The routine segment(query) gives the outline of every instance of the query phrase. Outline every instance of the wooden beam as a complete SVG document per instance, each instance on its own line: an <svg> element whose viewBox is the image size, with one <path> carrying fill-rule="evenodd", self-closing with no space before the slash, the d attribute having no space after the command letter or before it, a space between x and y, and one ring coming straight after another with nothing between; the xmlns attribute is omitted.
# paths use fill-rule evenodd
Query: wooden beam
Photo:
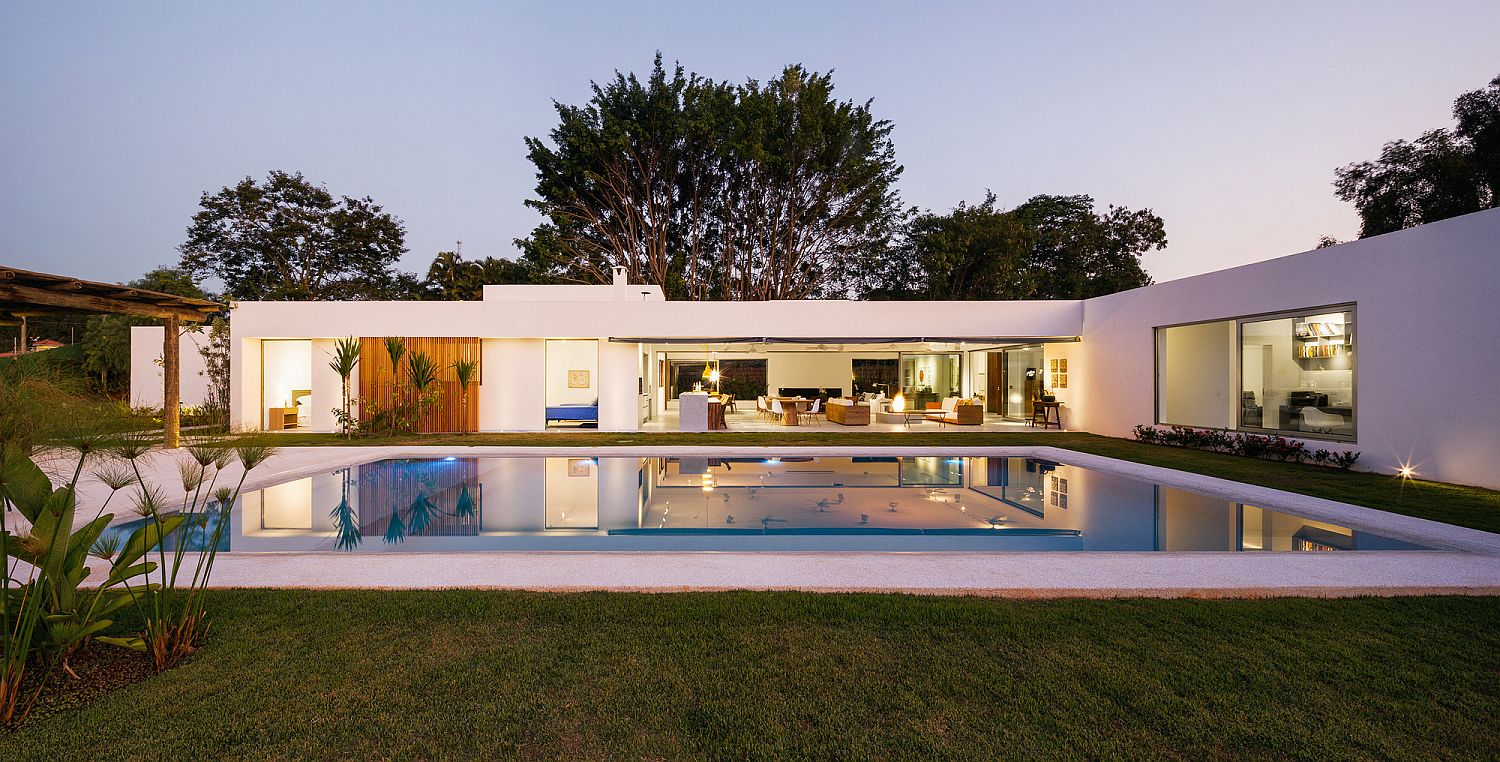
<svg viewBox="0 0 1500 762"><path fill-rule="evenodd" d="M174 449L180 446L180 413L179 408L180 386L180 360L179 319L175 315L167 318L164 326L163 367L164 384L163 397L163 446L168 449Z"/></svg>
<svg viewBox="0 0 1500 762"><path fill-rule="evenodd" d="M0 302L20 303L90 312L137 315L163 319L175 318L191 322L203 322L207 317L196 308L153 305L121 300L93 294L68 293L22 285L11 282L0 282Z"/></svg>

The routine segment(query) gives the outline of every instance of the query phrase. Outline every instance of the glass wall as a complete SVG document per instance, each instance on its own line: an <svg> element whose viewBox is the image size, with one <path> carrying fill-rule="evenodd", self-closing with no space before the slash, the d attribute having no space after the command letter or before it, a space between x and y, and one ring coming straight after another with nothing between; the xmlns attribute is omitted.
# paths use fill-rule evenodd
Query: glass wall
<svg viewBox="0 0 1500 762"><path fill-rule="evenodd" d="M1156 328L1156 424L1260 430L1313 438L1353 439L1355 435L1355 305Z"/></svg>
<svg viewBox="0 0 1500 762"><path fill-rule="evenodd" d="M928 402L939 402L947 397L960 395L961 386L961 354L956 353L902 354L900 358L900 375L901 391L907 400L908 409L922 409Z"/></svg>
<svg viewBox="0 0 1500 762"><path fill-rule="evenodd" d="M1233 377L1235 320L1156 328L1157 423L1208 428L1230 428L1234 426L1232 398L1236 384Z"/></svg>
<svg viewBox="0 0 1500 762"><path fill-rule="evenodd" d="M1014 419L1029 419L1032 413L1032 405L1045 386L1045 363L1043 347L1037 346L1003 351L1003 416Z"/></svg>
<svg viewBox="0 0 1500 762"><path fill-rule="evenodd" d="M1354 383L1355 366L1353 309L1336 310L1241 321L1239 337L1241 379L1238 418L1240 428L1261 429L1310 435L1353 438L1355 430Z"/></svg>
<svg viewBox="0 0 1500 762"><path fill-rule="evenodd" d="M853 394L870 393L883 393L892 398L898 389L899 361L895 356L890 358L853 358L852 363Z"/></svg>

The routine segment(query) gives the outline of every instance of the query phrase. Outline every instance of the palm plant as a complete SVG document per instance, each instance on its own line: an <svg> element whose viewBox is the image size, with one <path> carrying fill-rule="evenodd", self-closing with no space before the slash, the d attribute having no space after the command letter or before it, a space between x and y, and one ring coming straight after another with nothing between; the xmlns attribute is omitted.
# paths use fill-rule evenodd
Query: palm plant
<svg viewBox="0 0 1500 762"><path fill-rule="evenodd" d="M407 376L413 391L415 409L411 412L414 426L426 407L435 401L431 395L436 392L434 385L438 379L439 372L438 367L427 353L419 351L407 357Z"/></svg>
<svg viewBox="0 0 1500 762"><path fill-rule="evenodd" d="M329 367L340 375L341 381L341 395L340 424L347 438L352 437L351 404L351 377L360 360L360 342L353 336L337 339L333 358L329 363Z"/></svg>
<svg viewBox="0 0 1500 762"><path fill-rule="evenodd" d="M461 417L460 425L461 431L467 431L467 417L469 388L477 376L479 367L478 361L471 359L463 359L455 362L452 366L460 389Z"/></svg>
<svg viewBox="0 0 1500 762"><path fill-rule="evenodd" d="M153 488L142 486L138 493L138 510L148 521L126 541L122 557L155 550L158 558L153 570L160 576L153 583L150 569L144 573L146 584L139 599L146 601L140 607L145 626L142 640L158 671L166 670L197 649L210 629L204 607L206 590L218 551L230 524L229 515L242 490L247 475L275 455L276 448L250 440L204 440L185 447L191 461L182 462L183 510L169 515L163 512L165 498ZM168 554L166 536L179 527L189 527L207 537L191 565L191 576L181 577L189 565L184 559L191 543L179 540ZM231 460L238 460L242 469L234 486L216 484ZM137 473L137 482L146 484Z"/></svg>
<svg viewBox="0 0 1500 762"><path fill-rule="evenodd" d="M401 337L385 337L384 345L390 360L392 372L391 381L391 410L390 433L394 435L401 406L400 400L399 379L401 375L402 360L406 353L405 339Z"/></svg>

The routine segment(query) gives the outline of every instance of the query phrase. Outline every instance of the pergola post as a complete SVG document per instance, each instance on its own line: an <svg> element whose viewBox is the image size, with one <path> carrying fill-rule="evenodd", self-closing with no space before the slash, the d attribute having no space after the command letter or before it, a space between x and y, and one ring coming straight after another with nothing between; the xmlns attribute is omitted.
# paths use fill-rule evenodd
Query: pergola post
<svg viewBox="0 0 1500 762"><path fill-rule="evenodd" d="M163 401L163 447L173 449L180 446L180 422L179 405L180 391L179 367L180 363L179 320L175 315L165 318L163 353L163 374L164 378Z"/></svg>

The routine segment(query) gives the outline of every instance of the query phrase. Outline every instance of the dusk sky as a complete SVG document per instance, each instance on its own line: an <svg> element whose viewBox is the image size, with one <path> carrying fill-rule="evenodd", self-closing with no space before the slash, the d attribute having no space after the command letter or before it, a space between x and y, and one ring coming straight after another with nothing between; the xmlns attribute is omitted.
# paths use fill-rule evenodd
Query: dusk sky
<svg viewBox="0 0 1500 762"><path fill-rule="evenodd" d="M834 72L838 97L872 102L875 115L892 121L904 203L940 211L993 190L1007 207L1036 194L1091 194L1099 203L1151 208L1164 218L1170 246L1145 258L1146 269L1160 281L1306 250L1325 234L1348 240L1357 234L1356 212L1331 192L1335 167L1376 156L1383 142L1451 124L1451 101L1500 74L1500 2L1174 3L819 3L404 4L384 3L4 3L0 20L0 264L111 281L129 280L156 265L173 264L200 193L275 169L299 171L338 194L372 196L408 226L406 269L423 272L434 254L461 238L465 257L515 256L512 239L525 236L541 219L523 204L535 184L522 137L545 135L555 122L552 101L583 103L590 84L620 70L646 71L655 52L714 79L772 78L789 62Z"/></svg>

